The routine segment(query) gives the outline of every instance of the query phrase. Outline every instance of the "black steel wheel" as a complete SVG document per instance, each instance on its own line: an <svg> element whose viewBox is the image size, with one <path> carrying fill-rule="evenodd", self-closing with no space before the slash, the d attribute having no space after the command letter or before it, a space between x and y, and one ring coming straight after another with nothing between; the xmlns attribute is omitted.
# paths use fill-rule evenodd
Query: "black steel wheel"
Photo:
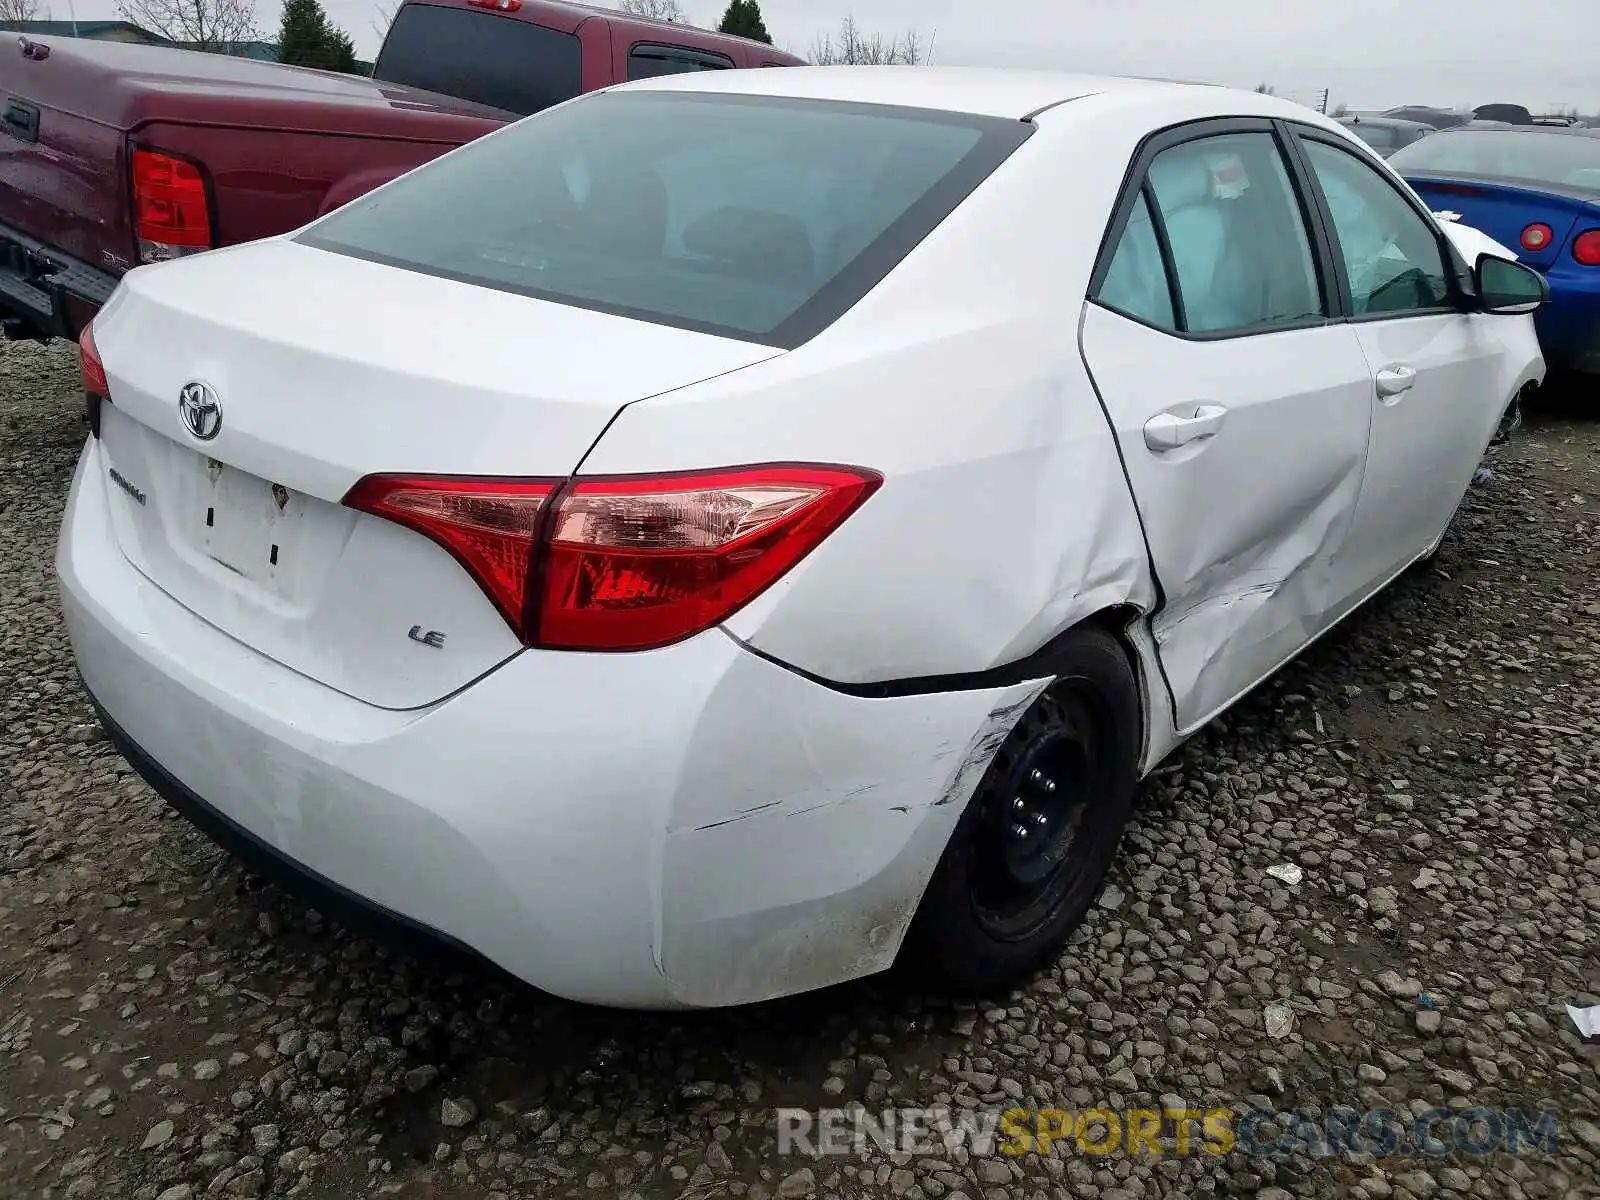
<svg viewBox="0 0 1600 1200"><path fill-rule="evenodd" d="M1061 651L1058 678L1023 715L996 752L935 871L902 952L901 963L938 986L980 991L1013 985L1056 957L1089 909L1108 872L1131 811L1141 733L1138 688L1126 655L1113 637L1097 629L1085 629Z"/></svg>

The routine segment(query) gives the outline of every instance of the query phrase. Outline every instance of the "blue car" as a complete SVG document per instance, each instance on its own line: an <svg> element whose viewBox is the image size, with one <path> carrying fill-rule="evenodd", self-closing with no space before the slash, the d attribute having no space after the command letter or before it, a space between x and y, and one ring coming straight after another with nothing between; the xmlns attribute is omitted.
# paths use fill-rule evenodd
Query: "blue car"
<svg viewBox="0 0 1600 1200"><path fill-rule="evenodd" d="M1436 212L1456 212L1460 219L1517 252L1520 260L1544 274L1550 286L1550 301L1534 318L1549 368L1600 375L1600 130L1546 126L1500 127L1461 127L1438 132L1394 153L1388 161Z"/></svg>

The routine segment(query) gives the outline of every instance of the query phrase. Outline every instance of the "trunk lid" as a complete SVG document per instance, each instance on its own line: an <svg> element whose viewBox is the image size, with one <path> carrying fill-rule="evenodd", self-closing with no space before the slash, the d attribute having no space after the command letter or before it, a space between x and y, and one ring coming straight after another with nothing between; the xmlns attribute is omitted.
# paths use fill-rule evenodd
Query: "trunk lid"
<svg viewBox="0 0 1600 1200"><path fill-rule="evenodd" d="M117 539L128 560L173 598L209 623L292 669L374 705L401 710L429 704L468 684L519 650L521 645L479 585L449 553L419 534L341 506L354 482L372 473L562 477L572 472L621 406L771 357L771 348L492 291L274 239L132 272L95 324L95 337L109 377L112 402L102 411L101 442ZM221 422L210 440L197 439L180 415L180 392L196 381L206 384Z"/></svg>
<svg viewBox="0 0 1600 1200"><path fill-rule="evenodd" d="M1580 217L1587 216L1591 222L1600 215L1600 197L1588 196L1582 192L1520 186L1483 180L1407 175L1407 181L1433 210L1459 213L1460 222L1476 228L1515 252L1519 260L1542 271L1550 269L1565 251ZM1536 222L1546 224L1554 234L1546 246L1529 250L1521 241L1523 231Z"/></svg>

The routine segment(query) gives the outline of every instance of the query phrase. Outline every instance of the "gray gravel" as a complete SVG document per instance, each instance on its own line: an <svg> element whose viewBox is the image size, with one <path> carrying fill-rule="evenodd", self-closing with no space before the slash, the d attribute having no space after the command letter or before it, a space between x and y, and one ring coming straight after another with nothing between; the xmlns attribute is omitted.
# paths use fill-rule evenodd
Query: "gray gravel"
<svg viewBox="0 0 1600 1200"><path fill-rule="evenodd" d="M1148 787L1113 885L1055 974L991 1006L959 1006L881 981L743 1011L668 1017L588 1010L532 994L477 966L402 954L351 936L238 868L159 802L105 743L76 684L49 574L55 528L82 432L71 348L0 347L0 1157L0 1195L190 1200L201 1196L658 1197L1160 1198L1222 1196L1600 1196L1600 1045L1581 1044L1561 1005L1600 1002L1600 424L1592 417L1540 417L1494 460L1495 482L1473 493L1443 553L1175 756ZM1196 1106L1553 1105L1563 1116L1557 1156L1433 1159L1058 1156L778 1159L773 1106L1161 1105L1182 1098ZM1294 885L1266 872L1291 863L1304 873Z"/></svg>

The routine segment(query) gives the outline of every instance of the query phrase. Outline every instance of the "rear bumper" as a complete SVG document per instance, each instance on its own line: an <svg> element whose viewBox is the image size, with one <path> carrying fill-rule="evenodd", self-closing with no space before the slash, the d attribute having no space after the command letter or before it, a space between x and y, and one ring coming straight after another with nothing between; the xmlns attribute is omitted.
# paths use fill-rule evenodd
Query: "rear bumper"
<svg viewBox="0 0 1600 1200"><path fill-rule="evenodd" d="M1551 301L1534 317L1542 348L1551 368L1600 375L1600 270L1584 268L1584 278L1574 279L1564 272L1551 278Z"/></svg>
<svg viewBox="0 0 1600 1200"><path fill-rule="evenodd" d="M663 1009L744 1003L828 985L889 967L933 868L996 740L1043 684L892 699L854 698L814 684L747 651L719 629L657 652L606 655L524 652L465 691L424 710L378 710L285 669L198 620L132 568L113 542L98 448L91 441L75 475L56 560L64 613L83 682L136 769L215 838L338 903L395 917L469 948L537 987L581 1002Z"/></svg>
<svg viewBox="0 0 1600 1200"><path fill-rule="evenodd" d="M119 278L86 264L8 226L0 225L0 315L20 323L17 332L23 336L54 336L74 338L115 291Z"/></svg>

